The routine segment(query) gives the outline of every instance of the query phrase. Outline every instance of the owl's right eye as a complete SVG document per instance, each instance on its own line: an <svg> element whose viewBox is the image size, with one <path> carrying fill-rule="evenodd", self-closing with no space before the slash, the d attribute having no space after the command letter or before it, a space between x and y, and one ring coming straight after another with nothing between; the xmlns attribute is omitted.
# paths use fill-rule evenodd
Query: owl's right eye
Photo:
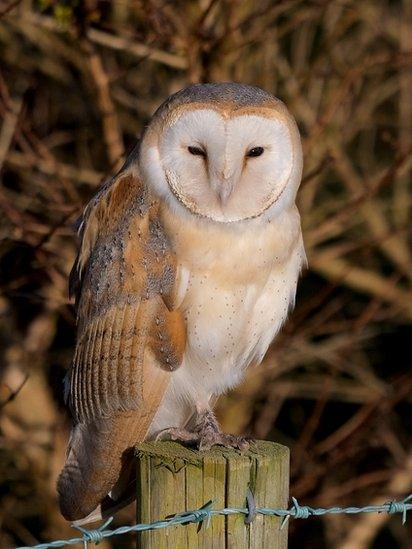
<svg viewBox="0 0 412 549"><path fill-rule="evenodd" d="M205 158L207 156L205 151L199 147L192 146L188 146L188 151L193 155L197 156L201 156Z"/></svg>

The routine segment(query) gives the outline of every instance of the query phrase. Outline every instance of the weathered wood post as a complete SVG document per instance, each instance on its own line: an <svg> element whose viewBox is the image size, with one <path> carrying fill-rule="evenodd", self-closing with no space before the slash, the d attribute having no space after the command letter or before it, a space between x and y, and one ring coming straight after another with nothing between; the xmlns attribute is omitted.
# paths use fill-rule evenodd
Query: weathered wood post
<svg viewBox="0 0 412 549"><path fill-rule="evenodd" d="M209 451L195 451L174 442L165 441L144 443L136 446L137 466L137 522L142 523L153 522L180 512L198 509L212 499L215 510L227 507L246 508L246 494L249 487L253 494L256 507L286 508L288 501L289 475L289 450L284 446L270 442L261 441L254 443L248 451L242 454L234 450L216 447ZM228 549L258 548L283 549L287 548L287 526L280 530L281 518L257 514L250 525L245 524L245 515L236 514L231 516L216 516L202 524L175 525L167 528L138 533L137 549Z"/></svg>

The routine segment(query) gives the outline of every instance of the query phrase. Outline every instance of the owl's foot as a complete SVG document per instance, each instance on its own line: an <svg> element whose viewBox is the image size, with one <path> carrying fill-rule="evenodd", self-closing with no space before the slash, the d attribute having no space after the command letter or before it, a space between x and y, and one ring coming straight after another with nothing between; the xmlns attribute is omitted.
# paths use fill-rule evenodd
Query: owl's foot
<svg viewBox="0 0 412 549"><path fill-rule="evenodd" d="M166 438L192 445L196 445L199 450L208 450L214 446L219 445L226 447L235 448L243 451L248 450L251 440L245 437L223 433L220 429L219 425L212 411L208 410L200 415L196 423L194 430L190 431L185 429L173 428L166 429L160 432L156 438L161 439Z"/></svg>
<svg viewBox="0 0 412 549"><path fill-rule="evenodd" d="M222 432L214 414L211 410L208 410L199 415L195 427L195 432L198 436L197 445L200 450L207 450L216 445L239 449L243 451L248 449L250 442L246 437L224 433Z"/></svg>

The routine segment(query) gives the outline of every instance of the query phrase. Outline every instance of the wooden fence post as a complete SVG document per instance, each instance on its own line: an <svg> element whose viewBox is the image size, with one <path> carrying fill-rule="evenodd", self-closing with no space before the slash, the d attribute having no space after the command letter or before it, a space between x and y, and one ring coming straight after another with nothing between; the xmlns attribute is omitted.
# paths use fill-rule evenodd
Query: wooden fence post
<svg viewBox="0 0 412 549"><path fill-rule="evenodd" d="M142 523L153 522L180 512L198 509L211 499L216 510L226 507L245 508L247 488L251 489L257 507L287 508L288 499L289 479L289 449L276 443L261 441L253 443L250 449L243 454L231 449L216 447L209 451L196 451L170 441L142 443L136 447L137 465L137 522ZM258 514L250 525L245 525L245 516L237 514L230 516L215 516L210 519L210 523L181 525L138 533L137 549L229 549L253 548L258 549L285 549L287 545L287 527L280 530L281 518Z"/></svg>

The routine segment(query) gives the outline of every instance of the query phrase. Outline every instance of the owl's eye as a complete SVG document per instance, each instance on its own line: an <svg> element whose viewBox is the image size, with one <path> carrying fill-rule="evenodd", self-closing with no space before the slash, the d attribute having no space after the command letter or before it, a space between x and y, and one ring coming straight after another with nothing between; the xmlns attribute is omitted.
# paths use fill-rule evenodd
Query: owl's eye
<svg viewBox="0 0 412 549"><path fill-rule="evenodd" d="M192 155L199 156L206 158L206 152L202 149L199 147L192 146L188 146L188 150Z"/></svg>
<svg viewBox="0 0 412 549"><path fill-rule="evenodd" d="M262 155L264 151L264 148L262 147L254 147L247 152L246 156L249 157L257 157Z"/></svg>

